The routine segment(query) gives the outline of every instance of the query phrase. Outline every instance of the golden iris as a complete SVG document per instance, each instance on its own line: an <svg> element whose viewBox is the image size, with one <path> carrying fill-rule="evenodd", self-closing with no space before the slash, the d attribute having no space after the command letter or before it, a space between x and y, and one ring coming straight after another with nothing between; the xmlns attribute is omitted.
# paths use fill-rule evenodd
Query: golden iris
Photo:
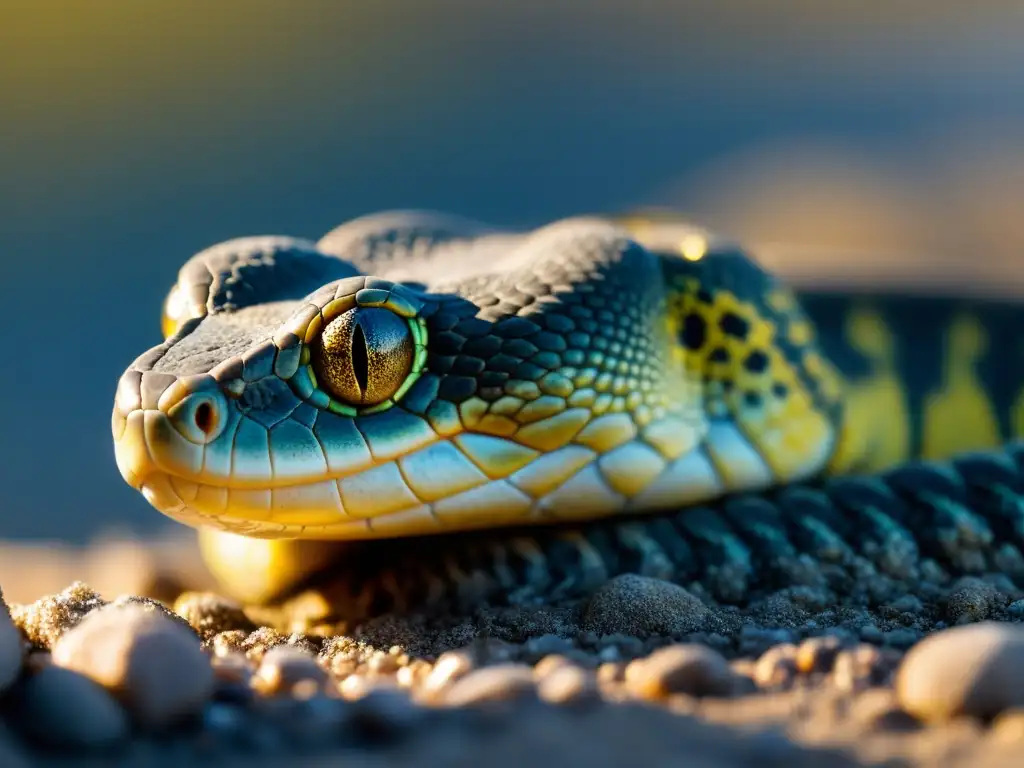
<svg viewBox="0 0 1024 768"><path fill-rule="evenodd" d="M355 407L376 405L392 397L407 378L412 368L415 350L414 341L407 321L389 310L381 308L358 307L347 311L332 320L325 327L311 349L311 362L318 381L333 397Z"/></svg>

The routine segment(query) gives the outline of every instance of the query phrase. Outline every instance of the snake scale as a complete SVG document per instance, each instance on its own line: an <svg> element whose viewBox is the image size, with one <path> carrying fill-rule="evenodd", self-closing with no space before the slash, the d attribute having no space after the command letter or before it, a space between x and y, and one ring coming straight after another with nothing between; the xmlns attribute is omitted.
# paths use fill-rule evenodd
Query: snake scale
<svg viewBox="0 0 1024 768"><path fill-rule="evenodd" d="M836 293L785 284L762 268L745 248L670 215L572 217L528 232L511 232L436 212L386 212L348 221L315 242L285 236L240 238L216 245L188 259L164 304L164 342L139 356L119 379L112 418L119 472L157 510L199 530L205 558L226 589L247 600L272 600L311 583L328 583L341 613L366 615L428 603L553 599L584 593L613 575L630 572L701 585L714 598L741 603L753 590L775 585L854 583L875 572L911 579L924 568L956 574L998 571L1024 583L1024 449L1011 440L1024 432L1024 370L1016 336L1023 312L1015 303L894 294Z"/></svg>

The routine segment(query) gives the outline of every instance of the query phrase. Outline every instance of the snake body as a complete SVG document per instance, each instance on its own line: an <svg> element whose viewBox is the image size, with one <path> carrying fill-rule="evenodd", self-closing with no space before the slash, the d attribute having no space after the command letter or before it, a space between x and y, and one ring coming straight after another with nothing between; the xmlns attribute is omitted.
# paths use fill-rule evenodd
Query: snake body
<svg viewBox="0 0 1024 768"><path fill-rule="evenodd" d="M315 242L287 237L241 238L199 252L184 264L164 306L164 342L137 358L119 380L112 417L116 459L123 478L163 514L203 530L207 560L228 588L260 600L324 572L349 569L352 600L377 573L428 586L440 568L465 585L468 573L484 574L493 593L542 584L585 585L614 571L685 572L700 520L689 516L689 534L671 535L666 510L699 510L713 500L894 467L915 457L940 458L961 450L995 447L1022 430L1024 407L1014 408L1016 389L1024 380L1014 335L1021 313L1016 305L923 298L847 295L795 290L765 271L743 247L673 218L579 216L529 232L510 232L434 212L392 212L355 219ZM986 347L1003 352L989 376L980 417L961 374ZM390 540L376 549L353 543L370 539Z"/></svg>

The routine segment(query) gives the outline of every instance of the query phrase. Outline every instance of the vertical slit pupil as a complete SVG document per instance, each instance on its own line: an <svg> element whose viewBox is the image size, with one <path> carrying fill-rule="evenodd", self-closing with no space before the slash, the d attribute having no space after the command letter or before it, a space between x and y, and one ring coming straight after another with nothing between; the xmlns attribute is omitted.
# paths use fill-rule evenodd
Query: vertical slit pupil
<svg viewBox="0 0 1024 768"><path fill-rule="evenodd" d="M195 421L198 428L203 432L207 434L212 430L213 424L213 410L209 403L204 402L198 405L195 414Z"/></svg>
<svg viewBox="0 0 1024 768"><path fill-rule="evenodd" d="M360 324L357 324L354 331L352 346L352 364L355 377L362 397L364 398L367 390L368 376L368 351L366 345L366 340L364 332Z"/></svg>

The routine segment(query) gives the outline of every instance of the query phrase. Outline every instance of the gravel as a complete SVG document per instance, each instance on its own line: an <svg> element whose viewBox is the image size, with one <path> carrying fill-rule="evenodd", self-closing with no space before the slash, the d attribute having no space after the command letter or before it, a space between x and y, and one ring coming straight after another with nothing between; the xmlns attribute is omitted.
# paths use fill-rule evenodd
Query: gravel
<svg viewBox="0 0 1024 768"><path fill-rule="evenodd" d="M960 715L989 719L1015 708L1024 708L1024 627L985 622L978 624L954 628L925 639L906 655L897 674L896 689L903 708L923 721L941 723Z"/></svg>
<svg viewBox="0 0 1024 768"><path fill-rule="evenodd" d="M473 671L451 685L448 689L443 700L449 706L463 707L476 704L506 702L534 698L537 694L534 678L533 670L530 666L518 664L503 664Z"/></svg>
<svg viewBox="0 0 1024 768"><path fill-rule="evenodd" d="M84 675L50 664L28 677L12 695L10 708L16 726L31 740L39 744L63 750L68 749L94 750L109 747L125 741L131 732L129 714L104 688Z"/></svg>
<svg viewBox="0 0 1024 768"><path fill-rule="evenodd" d="M626 668L625 681L629 691L640 698L656 700L680 693L696 696L730 696L735 686L733 670L721 654L706 646L695 644L666 646L645 658L634 661Z"/></svg>
<svg viewBox="0 0 1024 768"><path fill-rule="evenodd" d="M622 634L643 637L654 635L680 635L701 630L710 622L711 613L700 600L681 586L663 580L637 575L627 574L613 578L594 592L586 606L583 621L583 629L603 635Z"/></svg>
<svg viewBox="0 0 1024 768"><path fill-rule="evenodd" d="M214 676L209 657L201 648L199 639L191 628L167 617L166 611L129 603L98 608L84 617L55 643L52 650L53 664L78 673L103 686L126 707L135 721L144 729L162 730L199 715L214 692Z"/></svg>
<svg viewBox="0 0 1024 768"><path fill-rule="evenodd" d="M148 595L102 596L82 582L25 604L0 607L0 765L32 764L40 756L92 755L104 764L321 765L348 760L366 766L478 764L505 766L675 764L684 754L688 765L830 766L891 764L968 766L1014 764L1024 744L1024 632L996 578L962 578L924 600L912 594L826 600L805 590L786 589L740 606L720 605L693 583L685 588L648 577L621 576L586 597L550 605L486 606L466 615L390 615L357 624L331 623L310 594L277 610L245 606L210 592L183 592L158 603ZM175 581L154 575L151 581L165 586Z"/></svg>

